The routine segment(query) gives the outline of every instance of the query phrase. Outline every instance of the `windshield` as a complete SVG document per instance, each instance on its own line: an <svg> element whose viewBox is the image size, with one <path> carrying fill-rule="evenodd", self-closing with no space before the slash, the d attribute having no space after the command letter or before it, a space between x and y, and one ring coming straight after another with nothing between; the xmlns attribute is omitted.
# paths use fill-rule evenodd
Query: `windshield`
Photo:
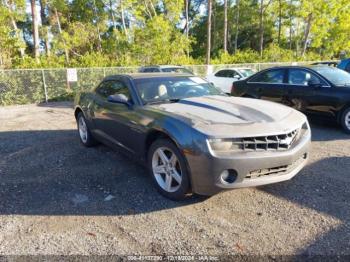
<svg viewBox="0 0 350 262"><path fill-rule="evenodd" d="M189 70L185 68L181 67L169 67L167 68L162 68L162 72L168 72L179 73L192 74L194 73Z"/></svg>
<svg viewBox="0 0 350 262"><path fill-rule="evenodd" d="M239 69L239 71L242 75L244 77L248 77L254 74L254 71L251 69Z"/></svg>
<svg viewBox="0 0 350 262"><path fill-rule="evenodd" d="M173 101L177 101L184 98L204 96L213 95L225 95L225 94L201 78L199 77L165 77L163 78L156 78L136 79L135 84L141 98L145 104L154 103L159 103Z"/></svg>
<svg viewBox="0 0 350 262"><path fill-rule="evenodd" d="M316 71L327 79L335 85L338 86L350 86L350 74L340 69L335 68L326 66L322 67L318 67L313 69Z"/></svg>

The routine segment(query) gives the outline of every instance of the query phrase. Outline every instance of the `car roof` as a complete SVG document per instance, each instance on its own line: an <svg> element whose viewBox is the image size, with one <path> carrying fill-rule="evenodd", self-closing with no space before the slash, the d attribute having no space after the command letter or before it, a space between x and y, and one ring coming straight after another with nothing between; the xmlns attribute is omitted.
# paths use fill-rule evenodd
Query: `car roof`
<svg viewBox="0 0 350 262"><path fill-rule="evenodd" d="M151 65L147 66L143 66L140 68L184 68L184 66L176 65Z"/></svg>
<svg viewBox="0 0 350 262"><path fill-rule="evenodd" d="M314 70L318 68L332 68L326 65L289 65L287 66L277 66L264 69L259 72L272 69L287 69L291 68L306 69L314 69Z"/></svg>
<svg viewBox="0 0 350 262"><path fill-rule="evenodd" d="M229 68L223 68L217 69L217 71L224 70L239 70L244 69L242 70L251 69L253 68L245 67L231 67Z"/></svg>
<svg viewBox="0 0 350 262"><path fill-rule="evenodd" d="M177 77L194 77L194 75L182 73L164 73L158 72L160 73L139 73L121 74L111 75L104 78L104 80L112 80L122 76L125 77L127 77L131 79L141 79L158 78Z"/></svg>

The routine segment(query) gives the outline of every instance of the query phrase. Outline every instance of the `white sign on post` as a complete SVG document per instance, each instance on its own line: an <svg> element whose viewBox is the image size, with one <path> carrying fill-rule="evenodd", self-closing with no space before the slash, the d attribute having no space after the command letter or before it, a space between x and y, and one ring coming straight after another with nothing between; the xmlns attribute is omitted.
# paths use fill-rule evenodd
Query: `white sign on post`
<svg viewBox="0 0 350 262"><path fill-rule="evenodd" d="M67 69L67 81L70 82L76 82L78 81L77 70L74 68L71 68Z"/></svg>

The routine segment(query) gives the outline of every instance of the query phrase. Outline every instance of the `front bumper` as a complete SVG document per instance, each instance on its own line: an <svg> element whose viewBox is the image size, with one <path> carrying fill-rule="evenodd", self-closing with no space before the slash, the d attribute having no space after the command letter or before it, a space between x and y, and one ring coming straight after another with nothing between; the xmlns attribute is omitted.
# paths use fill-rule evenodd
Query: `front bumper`
<svg viewBox="0 0 350 262"><path fill-rule="evenodd" d="M309 157L309 153L311 141L311 133L310 130L289 149L285 151L270 151L242 152L223 157L215 156L209 152L198 154L191 154L187 153L186 156L191 174L192 189L195 193L203 195L212 195L223 190L246 187L252 187L280 182L288 180L295 176L306 164ZM225 170L234 170L237 174L236 180L230 184L222 182L220 175Z"/></svg>

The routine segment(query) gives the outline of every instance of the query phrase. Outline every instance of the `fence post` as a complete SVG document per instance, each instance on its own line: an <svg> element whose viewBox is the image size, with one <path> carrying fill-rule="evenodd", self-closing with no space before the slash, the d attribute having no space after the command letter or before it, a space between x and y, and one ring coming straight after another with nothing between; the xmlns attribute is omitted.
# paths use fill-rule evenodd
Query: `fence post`
<svg viewBox="0 0 350 262"><path fill-rule="evenodd" d="M45 78L44 70L42 68L41 72L42 70L42 78L44 90L45 96L45 100L47 104L48 102L48 96L46 83Z"/></svg>

